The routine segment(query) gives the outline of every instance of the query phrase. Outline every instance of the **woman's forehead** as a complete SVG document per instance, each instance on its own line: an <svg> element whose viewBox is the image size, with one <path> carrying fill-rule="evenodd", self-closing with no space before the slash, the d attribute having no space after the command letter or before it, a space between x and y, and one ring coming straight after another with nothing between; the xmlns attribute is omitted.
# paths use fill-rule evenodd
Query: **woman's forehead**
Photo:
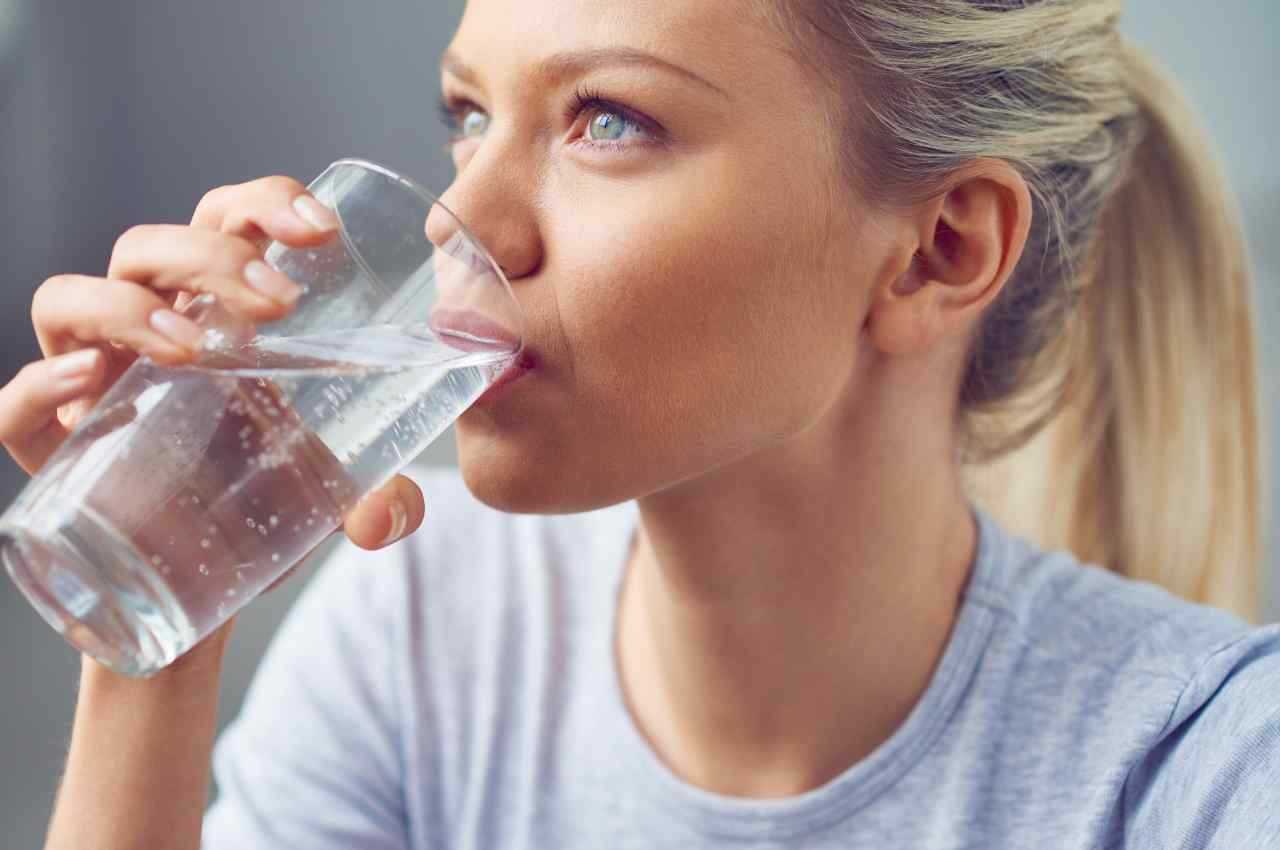
<svg viewBox="0 0 1280 850"><path fill-rule="evenodd" d="M785 105L796 100L797 88L813 85L809 70L795 56L794 44L761 9L767 0L500 0L469 0L463 19L441 61L442 71L479 88L507 88L531 95L536 90L549 91L557 84L597 68L629 68L682 77L682 82L735 107L750 102L785 116Z"/></svg>
<svg viewBox="0 0 1280 850"><path fill-rule="evenodd" d="M537 58L569 52L619 48L643 51L695 69L700 65L731 69L759 62L761 51L776 52L782 38L761 9L765 0L468 0L465 13L448 52L465 60L485 63Z"/></svg>

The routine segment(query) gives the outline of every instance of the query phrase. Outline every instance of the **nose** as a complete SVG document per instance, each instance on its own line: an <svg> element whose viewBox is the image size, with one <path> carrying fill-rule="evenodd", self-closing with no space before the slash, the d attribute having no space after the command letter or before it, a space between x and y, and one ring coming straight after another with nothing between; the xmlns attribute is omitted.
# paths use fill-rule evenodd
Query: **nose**
<svg viewBox="0 0 1280 850"><path fill-rule="evenodd" d="M543 249L534 213L533 190L518 174L514 164L503 165L502 154L491 149L477 152L430 211L426 223L426 235L431 242L444 249L459 242L458 219L493 258L508 279L513 281L531 275L541 264Z"/></svg>

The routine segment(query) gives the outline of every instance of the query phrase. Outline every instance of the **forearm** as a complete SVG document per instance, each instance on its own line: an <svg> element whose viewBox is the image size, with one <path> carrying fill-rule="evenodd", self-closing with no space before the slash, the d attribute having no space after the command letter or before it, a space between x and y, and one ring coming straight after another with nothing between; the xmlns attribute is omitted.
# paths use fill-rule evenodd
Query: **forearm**
<svg viewBox="0 0 1280 850"><path fill-rule="evenodd" d="M145 847L149 850L199 850L203 813L207 803L211 755L215 736L218 689L225 633L199 645L173 665L149 679L132 679L114 674L86 657L83 661L79 695L66 771L60 786L45 850L112 850Z"/></svg>

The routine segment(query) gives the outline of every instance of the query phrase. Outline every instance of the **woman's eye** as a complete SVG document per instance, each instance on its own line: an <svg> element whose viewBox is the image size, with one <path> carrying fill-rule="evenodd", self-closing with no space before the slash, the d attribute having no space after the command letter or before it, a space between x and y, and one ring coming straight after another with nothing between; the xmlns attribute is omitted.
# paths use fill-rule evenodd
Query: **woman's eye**
<svg viewBox="0 0 1280 850"><path fill-rule="evenodd" d="M439 100L438 108L440 120L449 131L449 139L445 146L446 153L455 145L465 140L481 134L488 128L489 116L469 101L452 101L446 98Z"/></svg>
<svg viewBox="0 0 1280 850"><path fill-rule="evenodd" d="M575 125L582 114L589 116L580 142L590 147L617 149L633 147L635 143L642 144L661 141L661 128L625 108L590 93L579 92L566 111L566 120ZM445 98L439 103L440 117L451 133L446 150L464 141L481 136L487 131L491 120L490 116L474 103L466 100L452 100Z"/></svg>
<svg viewBox="0 0 1280 850"><path fill-rule="evenodd" d="M463 135L467 137L477 135L484 132L488 125L489 121L489 117L484 113L478 110L472 109L467 111L460 123L460 130Z"/></svg>
<svg viewBox="0 0 1280 850"><path fill-rule="evenodd" d="M628 127L639 129L635 124L616 112L603 111L597 113L590 121L587 131L588 137L594 141L617 142L625 136Z"/></svg>

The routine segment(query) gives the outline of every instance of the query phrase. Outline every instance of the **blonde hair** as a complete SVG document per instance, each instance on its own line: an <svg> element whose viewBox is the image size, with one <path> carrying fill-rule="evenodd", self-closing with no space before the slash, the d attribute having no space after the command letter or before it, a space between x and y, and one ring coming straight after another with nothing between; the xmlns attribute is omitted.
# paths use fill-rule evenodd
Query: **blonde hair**
<svg viewBox="0 0 1280 850"><path fill-rule="evenodd" d="M1189 600L1219 606L1255 622L1261 586L1263 487L1253 300L1239 215L1212 150L1171 78L1116 30L1120 0L770 0L763 9L798 40L799 55L837 85L840 106L830 118L841 140L840 161L852 186L871 203L907 203L938 195L955 169L978 157L998 157L1017 167L1033 193L1033 225L1023 258L975 335L957 403L962 465L971 497L1014 532L1135 579L1154 582Z"/></svg>

